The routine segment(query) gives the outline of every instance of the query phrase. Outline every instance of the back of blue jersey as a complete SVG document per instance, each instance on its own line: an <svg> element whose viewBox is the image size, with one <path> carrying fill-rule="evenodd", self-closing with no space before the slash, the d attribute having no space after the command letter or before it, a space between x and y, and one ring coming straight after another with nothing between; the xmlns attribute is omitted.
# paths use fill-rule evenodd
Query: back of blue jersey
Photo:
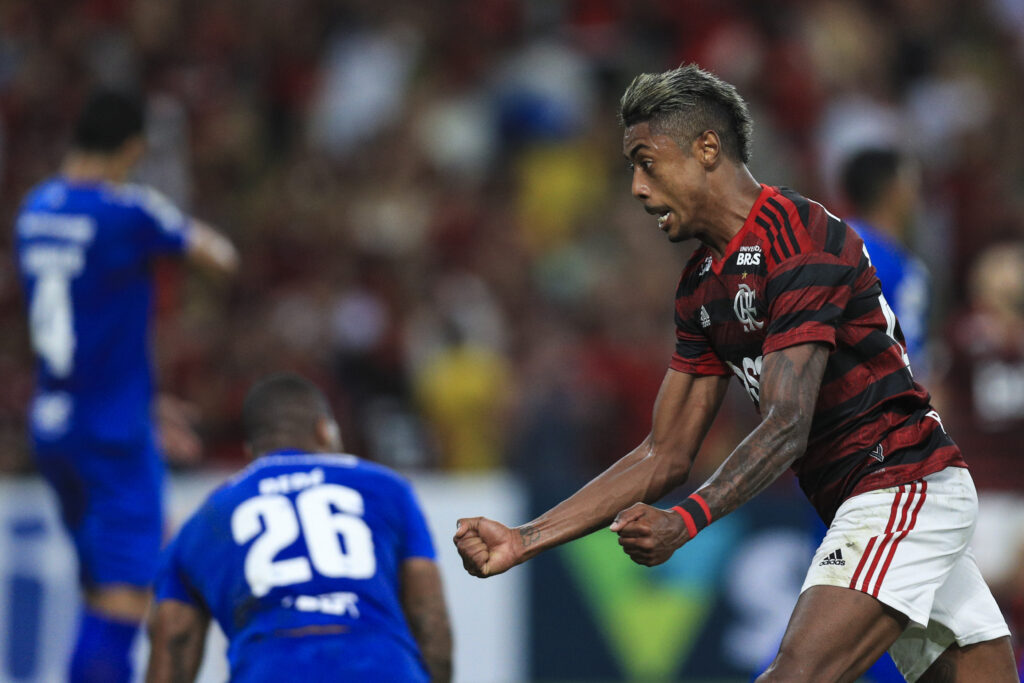
<svg viewBox="0 0 1024 683"><path fill-rule="evenodd" d="M98 183L72 183L58 178L38 186L25 200L14 224L17 261L27 305L31 340L37 361L37 394L31 413L31 426L37 448L71 439L107 442L135 442L148 437L152 383L148 344L148 327L152 296L151 261L159 253L180 252L185 248L188 218L156 191L141 186Z"/></svg>
<svg viewBox="0 0 1024 683"><path fill-rule="evenodd" d="M410 484L389 470L348 455L316 455L279 452L261 458L218 491L191 518L165 552L155 585L156 598L186 601L208 611L228 635L232 680L282 680L283 676L310 675L325 671L375 676L371 680L427 680L426 670L405 618L400 599L400 572L403 561L416 557L434 558L434 547ZM286 656L301 647L303 659ZM285 661L289 670L277 669Z"/></svg>

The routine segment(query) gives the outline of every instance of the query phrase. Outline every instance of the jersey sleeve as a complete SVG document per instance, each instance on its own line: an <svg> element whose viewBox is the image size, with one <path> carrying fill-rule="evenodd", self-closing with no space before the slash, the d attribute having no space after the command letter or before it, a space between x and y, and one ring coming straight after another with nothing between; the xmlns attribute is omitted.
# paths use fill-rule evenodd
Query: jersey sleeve
<svg viewBox="0 0 1024 683"><path fill-rule="evenodd" d="M133 203L140 217L141 228L140 241L143 250L148 254L181 253L186 249L190 222L190 218L163 194L151 188L139 186L131 190Z"/></svg>
<svg viewBox="0 0 1024 683"><path fill-rule="evenodd" d="M175 600L186 603L206 611L206 606L199 594L188 579L184 567L182 553L183 544L179 534L162 553L153 586L154 601Z"/></svg>
<svg viewBox="0 0 1024 683"><path fill-rule="evenodd" d="M826 252L817 251L796 256L783 262L769 275L766 286L766 297L769 304L769 324L762 352L768 353L799 344L817 342L824 343L836 349L836 331L852 294L857 275L857 266L843 262L840 258Z"/></svg>
<svg viewBox="0 0 1024 683"><path fill-rule="evenodd" d="M402 499L402 516L405 527L405 542L401 555L402 560L416 557L435 559L436 554L433 542L424 516L412 487L407 482L401 481Z"/></svg>
<svg viewBox="0 0 1024 683"><path fill-rule="evenodd" d="M730 375L729 369L713 350L708 338L699 327L693 316L680 312L681 305L677 302L677 309L675 317L676 333L676 341L675 350L671 358L669 366L672 370L694 375Z"/></svg>

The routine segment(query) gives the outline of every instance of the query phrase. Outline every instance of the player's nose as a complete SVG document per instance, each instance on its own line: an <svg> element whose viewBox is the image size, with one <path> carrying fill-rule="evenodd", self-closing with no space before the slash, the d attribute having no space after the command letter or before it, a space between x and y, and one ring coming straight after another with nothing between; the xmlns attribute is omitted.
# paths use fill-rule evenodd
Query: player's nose
<svg viewBox="0 0 1024 683"><path fill-rule="evenodd" d="M650 197L650 188L638 172L634 171L632 178L631 191L633 196L639 200L643 200Z"/></svg>

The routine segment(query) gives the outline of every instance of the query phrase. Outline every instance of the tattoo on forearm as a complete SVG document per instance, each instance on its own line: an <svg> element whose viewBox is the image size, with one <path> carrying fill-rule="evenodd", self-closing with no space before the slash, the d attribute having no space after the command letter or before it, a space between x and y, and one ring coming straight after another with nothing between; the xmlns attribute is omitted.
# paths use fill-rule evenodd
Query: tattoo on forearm
<svg viewBox="0 0 1024 683"><path fill-rule="evenodd" d="M727 514L747 501L774 481L805 448L806 433L796 433L790 429L799 423L801 416L813 415L827 354L814 352L806 363L794 363L794 359L784 352L770 354L766 361L762 378L770 378L769 382L762 381L762 388L769 391L762 393L762 409L767 408L765 421L740 444L709 482L710 488L705 497L716 513L716 518Z"/></svg>
<svg viewBox="0 0 1024 683"><path fill-rule="evenodd" d="M540 539L540 532L534 527L530 525L519 528L519 531L524 548L532 545Z"/></svg>

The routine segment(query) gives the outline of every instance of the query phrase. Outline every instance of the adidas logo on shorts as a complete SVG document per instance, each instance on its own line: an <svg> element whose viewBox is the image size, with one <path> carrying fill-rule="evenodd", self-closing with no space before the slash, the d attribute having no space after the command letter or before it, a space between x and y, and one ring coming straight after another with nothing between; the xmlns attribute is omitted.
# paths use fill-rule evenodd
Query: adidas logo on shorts
<svg viewBox="0 0 1024 683"><path fill-rule="evenodd" d="M825 559L820 562L818 566L834 565L841 566L845 566L845 561L843 558L841 549L837 549L829 554Z"/></svg>

